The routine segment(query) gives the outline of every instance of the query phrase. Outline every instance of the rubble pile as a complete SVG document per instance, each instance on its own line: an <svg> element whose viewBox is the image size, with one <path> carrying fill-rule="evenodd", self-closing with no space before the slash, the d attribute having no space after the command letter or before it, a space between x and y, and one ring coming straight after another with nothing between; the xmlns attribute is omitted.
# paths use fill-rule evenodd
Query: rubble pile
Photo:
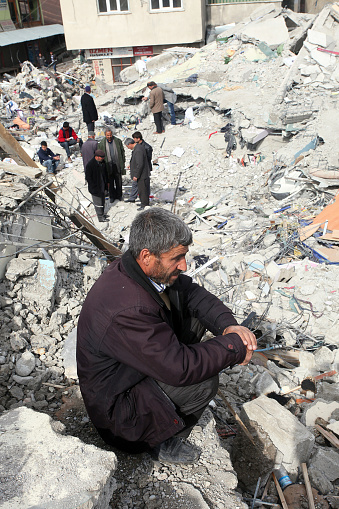
<svg viewBox="0 0 339 509"><path fill-rule="evenodd" d="M282 465L290 475L295 490L305 478L300 465L306 463L311 484L322 499L317 507L338 507L339 363L337 330L339 241L337 193L339 188L336 99L339 90L338 37L338 4L327 5L319 15L299 14L267 4L248 19L232 28L201 49L178 48L149 60L144 69L128 68L111 92L95 97L100 119L95 125L98 140L104 135L104 128L109 125L122 140L138 129L153 148L153 170L151 176L151 203L177 212L192 229L194 242L188 254L188 274L227 304L238 320L257 334L259 349L249 366L237 366L220 373L221 390L189 439L204 450L198 465L179 467L155 465L146 455L134 460L120 456L115 476L118 482L111 502L117 507L236 507L257 506L266 484L267 504L281 503L270 474ZM0 162L0 276L0 294L0 410L12 410L22 406L47 413L66 424L64 432L104 447L95 435L79 396L74 354L77 321L85 295L107 265L107 253L92 240L97 238L123 250L128 246L129 227L136 213L136 204L124 202L107 203L108 223L98 223L85 180L81 156L75 147L71 163L62 163L51 187L43 167L35 177L22 174L23 167ZM9 99L16 102L30 128L16 131L21 145L33 157L43 139L54 152L63 152L54 137L59 125L66 119L79 134L84 133L79 100L83 87L94 77L88 65L74 67L57 78L26 63L18 76L0 83L3 121L8 131L15 115L4 111ZM169 84L177 94L177 126L166 125L165 135L155 135L148 103L140 100L148 80ZM131 185L128 173L123 179L124 198L128 198ZM249 438L223 398L229 402L254 440ZM31 123L32 104L39 104ZM90 222L93 237L85 237Z"/></svg>

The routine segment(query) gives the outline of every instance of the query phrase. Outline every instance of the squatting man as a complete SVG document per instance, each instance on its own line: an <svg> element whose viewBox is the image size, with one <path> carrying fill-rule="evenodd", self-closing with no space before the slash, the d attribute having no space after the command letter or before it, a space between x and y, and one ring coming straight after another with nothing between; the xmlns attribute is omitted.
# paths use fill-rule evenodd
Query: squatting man
<svg viewBox="0 0 339 509"><path fill-rule="evenodd" d="M218 373L225 368L236 364L247 365L256 347L256 337L246 328L238 325L230 310L216 297L183 274L187 269L185 257L192 242L192 232L179 217L166 210L154 207L139 213L131 225L128 250L108 267L91 289L85 301L79 318L77 344L77 359L80 387L89 416L103 439L110 445L132 453L147 451L156 459L165 463L191 463L198 460L199 453L186 439L218 389ZM215 336L207 341L200 341L207 328Z"/></svg>

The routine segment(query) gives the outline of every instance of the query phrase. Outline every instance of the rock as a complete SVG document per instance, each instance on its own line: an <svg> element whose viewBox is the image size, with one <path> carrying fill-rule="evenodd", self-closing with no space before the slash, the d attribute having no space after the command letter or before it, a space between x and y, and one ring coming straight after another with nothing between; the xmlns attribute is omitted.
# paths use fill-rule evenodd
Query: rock
<svg viewBox="0 0 339 509"><path fill-rule="evenodd" d="M313 487L319 490L322 494L326 494L333 489L333 484L339 477L339 454L337 450L323 447L319 447L313 455L309 463L308 470L311 483Z"/></svg>
<svg viewBox="0 0 339 509"><path fill-rule="evenodd" d="M29 351L25 351L17 362L15 368L17 375L24 377L30 375L30 373L34 370L35 366L35 359L34 355L30 352Z"/></svg>
<svg viewBox="0 0 339 509"><path fill-rule="evenodd" d="M11 281L16 281L19 277L32 275L35 273L37 265L37 259L31 259L25 260L18 258L14 258L8 263L6 273L6 278Z"/></svg>
<svg viewBox="0 0 339 509"><path fill-rule="evenodd" d="M5 432L0 434L0 462L3 472L7 473L2 478L2 496L0 502L0 509L26 509L34 507L55 508L74 508L103 509L108 507L115 487L115 482L112 477L116 467L116 457L114 453L100 449L82 442L77 438L58 434L51 428L51 419L46 415L23 407L7 412L0 416L0 429Z"/></svg>
<svg viewBox="0 0 339 509"><path fill-rule="evenodd" d="M275 401L265 396L261 396L250 402L244 403L241 413L241 417L252 429L259 438L260 442L268 441L269 443L273 444L276 454L274 459L276 466L283 465L289 473L296 473L300 464L307 461L311 453L315 438L312 433L293 415L284 407Z"/></svg>
<svg viewBox="0 0 339 509"><path fill-rule="evenodd" d="M11 395L15 398L19 400L22 400L24 396L24 394L23 390L19 387L15 385L14 386L13 385L9 391Z"/></svg>
<svg viewBox="0 0 339 509"><path fill-rule="evenodd" d="M301 368L309 370L314 370L316 366L315 367L316 363L314 355L310 352L301 350L299 353L299 363Z"/></svg>
<svg viewBox="0 0 339 509"><path fill-rule="evenodd" d="M30 341L33 352L39 354L38 349L43 349L48 350L51 346L56 344L56 339L52 337L46 335L40 334L42 335L33 335L30 337Z"/></svg>
<svg viewBox="0 0 339 509"><path fill-rule="evenodd" d="M42 316L46 316L53 309L55 297L55 292L58 276L53 262L49 260L38 260L37 270L33 277L26 278L25 285L22 290L22 295L25 300L31 307L33 303L36 303Z"/></svg>
<svg viewBox="0 0 339 509"><path fill-rule="evenodd" d="M315 402L308 405L303 414L301 420L301 422L307 426L315 426L315 420L320 417L327 421L335 410L339 409L339 403L335 401L330 402L322 400L317 398Z"/></svg>
<svg viewBox="0 0 339 509"><path fill-rule="evenodd" d="M331 366L333 362L334 356L333 352L328 348L324 346L323 346L316 351L314 355L316 369L321 372L326 372L331 370Z"/></svg>
<svg viewBox="0 0 339 509"><path fill-rule="evenodd" d="M17 352L25 348L27 345L28 344L25 338L21 336L19 332L13 332L10 337L10 343L13 351Z"/></svg>
<svg viewBox="0 0 339 509"><path fill-rule="evenodd" d="M268 372L269 371L265 371L257 376L254 381L252 382L257 384L255 386L256 394L257 396L264 395L266 395L272 392L277 393L281 392L279 387L272 377Z"/></svg>
<svg viewBox="0 0 339 509"><path fill-rule="evenodd" d="M33 380L34 380L34 377L32 376L25 376L13 375L13 379L16 383L24 385L26 385Z"/></svg>
<svg viewBox="0 0 339 509"><path fill-rule="evenodd" d="M55 250L53 253L53 259L57 268L61 268L70 269L72 264L72 254L70 249L66 248L62 248L62 249Z"/></svg>

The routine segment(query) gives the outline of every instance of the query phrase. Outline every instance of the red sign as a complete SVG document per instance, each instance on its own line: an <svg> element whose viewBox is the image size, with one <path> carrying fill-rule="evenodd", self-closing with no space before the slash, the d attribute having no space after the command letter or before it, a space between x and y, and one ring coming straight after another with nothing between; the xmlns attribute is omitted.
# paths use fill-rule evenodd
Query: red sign
<svg viewBox="0 0 339 509"><path fill-rule="evenodd" d="M153 55L153 46L135 46L137 47L133 47L133 55L136 56L140 56Z"/></svg>

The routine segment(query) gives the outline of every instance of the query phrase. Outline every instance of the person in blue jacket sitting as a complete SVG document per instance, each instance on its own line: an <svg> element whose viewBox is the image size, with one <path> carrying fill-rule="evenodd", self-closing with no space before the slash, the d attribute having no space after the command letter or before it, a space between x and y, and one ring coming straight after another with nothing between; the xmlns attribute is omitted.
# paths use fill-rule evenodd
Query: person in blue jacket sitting
<svg viewBox="0 0 339 509"><path fill-rule="evenodd" d="M39 158L40 163L47 168L47 173L51 173L55 175L57 167L60 162L60 155L55 155L47 146L47 142L42 140L41 145L41 146L37 154Z"/></svg>

